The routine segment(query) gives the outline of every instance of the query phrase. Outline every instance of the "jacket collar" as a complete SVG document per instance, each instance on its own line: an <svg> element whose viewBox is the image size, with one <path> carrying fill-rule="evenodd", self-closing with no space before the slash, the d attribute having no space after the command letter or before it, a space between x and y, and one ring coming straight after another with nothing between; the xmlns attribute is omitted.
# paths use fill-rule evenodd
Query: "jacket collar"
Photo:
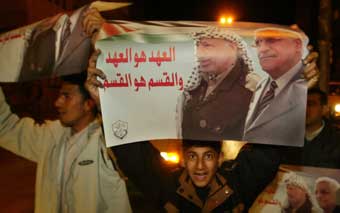
<svg viewBox="0 0 340 213"><path fill-rule="evenodd" d="M227 184L227 180L221 175L217 172L210 185L210 190L206 201L203 203L198 196L196 192L195 187L192 182L187 172L183 170L183 172L179 178L180 185L177 190L177 194L195 205L202 209L202 212L210 212L214 209L219 206L227 200L234 192Z"/></svg>
<svg viewBox="0 0 340 213"><path fill-rule="evenodd" d="M269 121L274 119L293 109L300 104L300 97L296 97L295 90L300 87L300 84L306 84L306 80L300 77L303 70L302 68L293 76L280 92L275 97L270 104L267 109L257 116L253 113L256 112L259 104L259 100L263 95L265 91L266 85L270 83L270 78L268 77L264 79L259 85L255 94L254 100L256 104L253 107L251 116L247 122L246 125L247 132L258 127L265 123L269 122ZM282 107L282 103L285 105Z"/></svg>
<svg viewBox="0 0 340 213"><path fill-rule="evenodd" d="M205 97L206 89L207 91L208 84L206 80L203 80L201 83L202 87L200 87L200 91L201 95L199 98L202 102L203 99L205 103L206 102L212 99L214 99L218 92L219 93L225 93L231 90L235 84L239 84L240 85L245 86L245 77L248 72L245 65L244 64L240 59L238 59L235 66L233 68L224 78L222 81L220 81L218 85L216 85L214 89Z"/></svg>

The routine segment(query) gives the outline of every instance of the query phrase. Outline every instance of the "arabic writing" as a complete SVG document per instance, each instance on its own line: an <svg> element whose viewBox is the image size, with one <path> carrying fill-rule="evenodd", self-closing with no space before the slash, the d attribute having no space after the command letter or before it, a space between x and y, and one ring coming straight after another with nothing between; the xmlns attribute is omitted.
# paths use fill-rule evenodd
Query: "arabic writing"
<svg viewBox="0 0 340 213"><path fill-rule="evenodd" d="M157 66L162 66L160 65L164 62L170 62L175 61L175 47L169 47L169 52L165 51L161 52L159 49L155 54L153 50L152 52L151 50L151 55L149 58L142 49L139 54L137 50L133 55L133 51L132 48L127 48L125 49L125 53L123 52L119 52L115 51L112 57L109 51L106 60L105 58L106 63L112 63L116 69L120 63L135 63L134 66L136 68L138 67L140 63L153 62L157 64Z"/></svg>
<svg viewBox="0 0 340 213"><path fill-rule="evenodd" d="M266 193L271 194L275 194L276 192L276 190L274 188L270 187L271 188L267 188L265 191Z"/></svg>
<svg viewBox="0 0 340 213"><path fill-rule="evenodd" d="M151 78L146 80L143 76L140 76L140 78L136 77L133 81L130 73L122 75L121 73L117 73L115 79L110 81L106 80L105 80L103 84L104 88L117 87L133 87L134 85L135 91L139 91L139 88L146 87L150 90L154 87L173 87L177 86L179 90L183 90L183 80L181 76L175 72L170 75L169 76L167 72L163 72L163 74L162 78L158 79Z"/></svg>

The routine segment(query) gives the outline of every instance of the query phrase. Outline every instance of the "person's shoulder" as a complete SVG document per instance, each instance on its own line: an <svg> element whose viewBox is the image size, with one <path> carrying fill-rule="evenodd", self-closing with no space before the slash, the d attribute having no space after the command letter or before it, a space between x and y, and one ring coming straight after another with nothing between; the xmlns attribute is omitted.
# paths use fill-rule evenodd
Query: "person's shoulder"
<svg viewBox="0 0 340 213"><path fill-rule="evenodd" d="M335 143L339 146L336 146L340 148L340 142L339 144L340 136L340 130L337 126L333 125L329 125L329 127L331 134L332 139L334 142Z"/></svg>
<svg viewBox="0 0 340 213"><path fill-rule="evenodd" d="M228 180L231 184L235 181L235 177L237 180L237 173L238 167L240 162L239 162L236 160L226 160L228 161L223 161L223 162L219 168L217 172L222 176Z"/></svg>
<svg viewBox="0 0 340 213"><path fill-rule="evenodd" d="M229 172L231 171L236 167L237 163L235 160L226 160L228 161L223 161L222 165L220 167L221 172Z"/></svg>
<svg viewBox="0 0 340 213"><path fill-rule="evenodd" d="M55 134L60 134L68 129L70 129L70 127L66 127L61 124L60 120L46 120L40 125L44 127Z"/></svg>
<svg viewBox="0 0 340 213"><path fill-rule="evenodd" d="M324 119L324 123L325 123L323 130L328 132L328 134L331 134L337 137L340 137L340 127L337 126L337 124L330 121L326 119Z"/></svg>

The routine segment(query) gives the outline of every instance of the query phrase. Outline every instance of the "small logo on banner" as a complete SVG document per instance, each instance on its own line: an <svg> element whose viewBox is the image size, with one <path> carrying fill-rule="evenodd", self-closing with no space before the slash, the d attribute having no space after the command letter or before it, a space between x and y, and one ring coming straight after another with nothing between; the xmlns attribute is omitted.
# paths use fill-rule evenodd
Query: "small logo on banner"
<svg viewBox="0 0 340 213"><path fill-rule="evenodd" d="M112 129L114 134L117 138L122 139L127 135L128 131L128 123L124 121L119 120L114 123L113 122Z"/></svg>

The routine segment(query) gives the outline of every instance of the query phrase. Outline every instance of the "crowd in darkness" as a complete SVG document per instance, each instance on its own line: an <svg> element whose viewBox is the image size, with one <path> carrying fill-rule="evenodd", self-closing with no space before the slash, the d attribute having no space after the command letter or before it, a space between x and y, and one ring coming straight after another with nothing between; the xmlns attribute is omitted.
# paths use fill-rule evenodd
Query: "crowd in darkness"
<svg viewBox="0 0 340 213"><path fill-rule="evenodd" d="M182 143L182 163L177 165L168 165L158 151L149 141L121 145L106 149L99 107L98 87L104 86L97 78L105 79L104 73L95 67L100 51L95 49L90 58L89 63L85 62L80 73L65 76L16 84L0 84L0 146L37 163L36 195L35 208L37 212L132 212L126 184L126 178L138 187L148 204L156 211L179 212L220 212L224 211L247 212L257 197L274 178L281 164L286 164L340 169L340 134L329 119L328 95L317 88L308 88L305 131L294 126L305 122L295 115L304 117L301 111L306 106L301 103L301 94L306 94L306 84L312 80L307 74L315 60L307 61L303 60L303 45L306 40L297 29L264 28L257 31L254 40L261 67L269 75L255 86L261 85L263 90L261 94L256 90L251 90L245 79L253 67L248 62L247 52L240 38L229 31L205 29L196 37L197 55L200 65L199 77L203 80L193 90L187 91L191 97L183 107L182 131L185 138ZM84 19L80 24L88 35L86 47L91 46L90 39L104 22L97 9L84 9ZM256 133L277 132L281 137L287 129L291 130L283 139L296 138L292 131L305 137L303 147L293 147L278 145L265 141L256 144L257 140L275 140ZM226 137L253 142L245 145L232 162L223 162L222 139ZM287 107L289 102L283 104L281 100L297 100L296 105L283 113L273 116L267 123L261 121L274 106ZM297 194L304 189L307 195L307 188L299 178L293 176L286 183L288 189ZM324 179L318 179L317 184L316 197L320 195L331 184L339 186ZM220 109L218 122L210 118L216 117L216 107L224 105L220 103L227 100L238 105ZM40 63L40 57L32 57L25 62L32 72L37 71L35 65ZM336 212L338 207L334 206L329 207L321 198L319 202L321 207ZM226 126L235 115L240 116L231 127ZM61 56L64 53L57 48L49 53ZM296 207L288 206L284 211L297 211ZM87 26L90 18L94 20L95 27ZM250 107L254 107L251 116L246 116ZM198 138L193 138L196 132L203 134ZM258 102L251 103L257 93ZM34 42L40 51L40 42ZM312 200L303 208L312 206ZM54 34L50 27L47 35ZM274 120L280 116L286 116L280 120ZM229 131L236 126L238 131ZM244 97L239 101L241 91ZM191 135L192 129L198 130ZM225 58L222 52L228 52ZM227 96L227 89L232 88ZM207 117L202 121L202 114Z"/></svg>

